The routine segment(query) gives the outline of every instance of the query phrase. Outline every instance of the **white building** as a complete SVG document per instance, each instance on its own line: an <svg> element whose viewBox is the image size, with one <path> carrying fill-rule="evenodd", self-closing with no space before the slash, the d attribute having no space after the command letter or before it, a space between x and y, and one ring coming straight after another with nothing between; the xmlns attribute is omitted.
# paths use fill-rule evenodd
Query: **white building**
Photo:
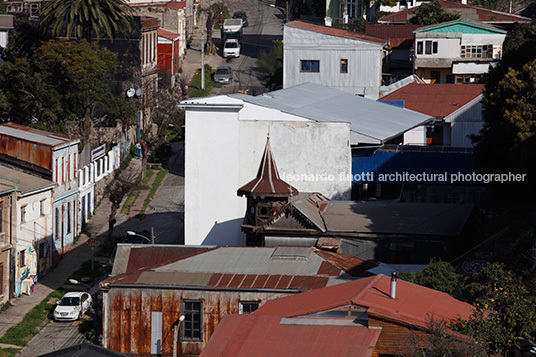
<svg viewBox="0 0 536 357"><path fill-rule="evenodd" d="M323 86L308 83L255 97L239 94L186 100L182 103L186 109L185 174L185 244L214 244L243 245L244 237L240 230L246 208L246 199L237 196L237 190L256 176L256 172L269 134L274 157L277 164L280 177L301 192L321 192L331 199L349 199L352 185L351 151L353 146L364 145L380 145L391 140L400 141L403 133L428 121L429 116L388 105Z"/></svg>
<svg viewBox="0 0 536 357"><path fill-rule="evenodd" d="M12 185L16 191L16 198L13 209L13 223L12 241L15 261L14 272L14 293L17 297L23 292L28 292L29 287L33 284L33 279L44 275L52 265L54 248L54 243L52 238L53 232L52 206L54 182L47 180L4 166L0 166L0 181L4 184Z"/></svg>
<svg viewBox="0 0 536 357"><path fill-rule="evenodd" d="M414 71L428 83L481 83L483 76L489 71L489 67L497 65L502 56L504 40L507 32L491 25L469 20L457 20L450 22L442 23L421 28L415 31L415 52Z"/></svg>
<svg viewBox="0 0 536 357"><path fill-rule="evenodd" d="M283 65L283 89L308 82L335 88L349 93L376 99L378 98L382 77L382 66L384 55L384 48L387 44L387 40L374 37L351 31L297 21L293 21L284 25L284 33L283 44L284 48Z"/></svg>

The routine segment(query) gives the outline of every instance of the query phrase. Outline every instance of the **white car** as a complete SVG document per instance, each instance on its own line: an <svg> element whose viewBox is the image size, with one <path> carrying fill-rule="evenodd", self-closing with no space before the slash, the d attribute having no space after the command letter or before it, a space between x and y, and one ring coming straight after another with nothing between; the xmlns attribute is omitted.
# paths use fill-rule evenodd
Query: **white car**
<svg viewBox="0 0 536 357"><path fill-rule="evenodd" d="M230 39L225 42L223 50L223 56L224 58L231 57L239 57L240 55L240 51L241 47L239 41L236 39Z"/></svg>
<svg viewBox="0 0 536 357"><path fill-rule="evenodd" d="M64 295L61 300L56 303L57 305L54 311L54 321L74 321L80 319L83 314L91 307L92 303L92 298L90 294L86 292L69 292Z"/></svg>

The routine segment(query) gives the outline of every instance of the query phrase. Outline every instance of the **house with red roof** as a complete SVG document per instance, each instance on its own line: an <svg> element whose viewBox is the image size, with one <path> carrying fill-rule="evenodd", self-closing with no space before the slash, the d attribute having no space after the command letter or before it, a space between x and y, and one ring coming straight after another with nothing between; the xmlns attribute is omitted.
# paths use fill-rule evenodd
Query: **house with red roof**
<svg viewBox="0 0 536 357"><path fill-rule="evenodd" d="M271 300L255 311L252 315L230 316L223 319L203 351L201 356L248 356L254 350L256 356L293 355L309 351L303 355L334 356L391 356L403 354L411 354L417 348L427 342L434 324L453 321L460 317L465 319L471 314L473 307L447 294L385 275L380 274L350 282L277 299ZM320 336L321 331L334 338L333 345L325 346L332 341ZM316 355L312 347L315 343L322 352ZM443 331L458 336L447 328ZM299 346L304 349L294 349L293 346ZM277 343L279 337L283 343Z"/></svg>
<svg viewBox="0 0 536 357"><path fill-rule="evenodd" d="M441 6L448 11L460 14L460 18L484 23L502 27L513 24L517 22L522 23L527 23L531 21L531 19L517 14L494 10L472 5L468 5L465 1L458 2L446 0L440 0ZM406 2L407 5L405 10L403 7L403 0L398 3L402 6L399 11L382 17L377 21L381 24L406 24L414 15L415 10L423 3L410 1ZM387 10L382 10L380 7L380 11L389 11Z"/></svg>
<svg viewBox="0 0 536 357"><path fill-rule="evenodd" d="M383 102L392 103L425 114L433 116L436 120L432 125L425 126L423 130L418 131L412 130L405 135L420 135L425 134L427 145L441 145L445 146L469 148L474 147L469 135L477 135L483 127L482 112L482 102L484 84L465 85L449 84L421 84L413 82L379 99Z"/></svg>
<svg viewBox="0 0 536 357"><path fill-rule="evenodd" d="M235 247L119 244L114 261L112 276L102 282L103 298L103 347L122 353L137 355L172 355L175 347L183 355L198 355L204 347L225 314L250 314L270 300L289 295L338 284L373 275L372 269L378 268L390 271L388 267L365 259L334 253L328 253L309 247ZM179 330L176 345L173 338L177 325Z"/></svg>
<svg viewBox="0 0 536 357"><path fill-rule="evenodd" d="M292 21L284 25L283 46L283 87L287 88L309 82L333 88L356 95L377 99L382 79L382 69L386 46L388 41L384 39L346 30L299 21Z"/></svg>

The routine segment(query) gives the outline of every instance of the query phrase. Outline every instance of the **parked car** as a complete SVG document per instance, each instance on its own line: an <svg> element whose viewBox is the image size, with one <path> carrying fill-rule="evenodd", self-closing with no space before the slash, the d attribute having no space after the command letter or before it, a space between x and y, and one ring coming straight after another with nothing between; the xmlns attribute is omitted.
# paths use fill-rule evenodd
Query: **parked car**
<svg viewBox="0 0 536 357"><path fill-rule="evenodd" d="M69 292L64 295L60 301L58 301L55 309L53 315L55 321L74 321L80 319L85 312L92 306L92 298L90 294L86 292Z"/></svg>
<svg viewBox="0 0 536 357"><path fill-rule="evenodd" d="M241 11L236 11L238 12L234 12L233 17L233 18L238 19L236 18L241 18L243 21L243 27L247 27L248 25L247 17L246 13Z"/></svg>
<svg viewBox="0 0 536 357"><path fill-rule="evenodd" d="M214 75L214 81L218 83L227 84L231 83L233 76L232 69L228 66L219 66L216 70L216 71Z"/></svg>
<svg viewBox="0 0 536 357"><path fill-rule="evenodd" d="M230 39L225 42L223 50L223 56L224 58L233 57L239 57L240 55L240 44L238 40L236 39Z"/></svg>

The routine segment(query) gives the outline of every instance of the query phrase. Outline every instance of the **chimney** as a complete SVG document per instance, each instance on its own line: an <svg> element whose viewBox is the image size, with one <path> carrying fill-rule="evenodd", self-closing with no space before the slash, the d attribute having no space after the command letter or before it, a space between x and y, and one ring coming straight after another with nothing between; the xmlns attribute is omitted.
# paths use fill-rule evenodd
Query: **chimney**
<svg viewBox="0 0 536 357"><path fill-rule="evenodd" d="M398 273L396 271L392 271L391 276L390 295L391 298L395 299L396 297L396 293L397 277Z"/></svg>

